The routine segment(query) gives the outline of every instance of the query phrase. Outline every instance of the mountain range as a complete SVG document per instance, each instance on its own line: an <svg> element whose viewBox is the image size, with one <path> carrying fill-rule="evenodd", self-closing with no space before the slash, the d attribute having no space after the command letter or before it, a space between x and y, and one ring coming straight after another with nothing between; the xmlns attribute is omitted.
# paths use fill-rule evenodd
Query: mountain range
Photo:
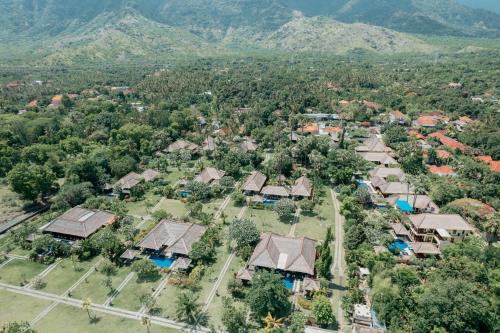
<svg viewBox="0 0 500 333"><path fill-rule="evenodd" d="M3 28L0 32L0 62L26 61L47 64L72 64L84 62L154 60L171 56L227 54L251 50L308 51L342 54L355 51L373 52L382 54L408 52L433 52L435 48L412 34L428 35L482 37L500 37L500 15L489 11L467 7L452 0L168 0L0 0L0 19Z"/></svg>

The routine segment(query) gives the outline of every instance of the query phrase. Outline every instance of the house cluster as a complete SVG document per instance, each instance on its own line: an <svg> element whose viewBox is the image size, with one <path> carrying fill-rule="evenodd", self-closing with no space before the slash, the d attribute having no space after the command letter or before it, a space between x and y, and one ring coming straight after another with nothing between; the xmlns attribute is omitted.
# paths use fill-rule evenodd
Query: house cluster
<svg viewBox="0 0 500 333"><path fill-rule="evenodd" d="M113 189L117 190L121 193L126 195L130 195L134 188L140 184L144 182L149 182L153 181L158 178L161 174L157 171L152 169L146 169L140 174L135 172L131 172L118 180L113 187L109 186L109 185L105 187L108 189L113 190Z"/></svg>
<svg viewBox="0 0 500 333"><path fill-rule="evenodd" d="M406 217L401 223L392 224L390 232L399 241L404 242L408 246L398 247L405 255L426 256L439 255L442 249L451 243L462 240L466 236L473 233L474 229L459 215L439 214L439 208L428 195L417 194L414 188L407 178L403 170L399 168L396 160L391 156L392 150L384 144L383 140L378 136L371 136L356 148L357 153L365 159L377 164L369 173L369 179L357 182L369 190L373 203L379 207L392 206L404 213ZM383 160L374 161L376 154L383 156ZM389 161L391 163L383 163Z"/></svg>
<svg viewBox="0 0 500 333"><path fill-rule="evenodd" d="M339 127L334 126L330 126L322 119L337 119L337 115L331 114L308 114L310 120L315 120L305 124L299 128L298 128L297 132L302 135L325 136L329 136L333 144L339 143L341 136L343 130ZM296 141L295 139L291 141Z"/></svg>
<svg viewBox="0 0 500 333"><path fill-rule="evenodd" d="M266 185L267 177L259 171L254 171L249 175L242 188L243 193L248 196L252 196L252 203L273 203L274 201L286 198L290 198L298 200L303 199L311 199L313 192L313 184L307 177L303 176L299 178L295 181L293 186L279 185ZM283 176L279 179L283 180Z"/></svg>

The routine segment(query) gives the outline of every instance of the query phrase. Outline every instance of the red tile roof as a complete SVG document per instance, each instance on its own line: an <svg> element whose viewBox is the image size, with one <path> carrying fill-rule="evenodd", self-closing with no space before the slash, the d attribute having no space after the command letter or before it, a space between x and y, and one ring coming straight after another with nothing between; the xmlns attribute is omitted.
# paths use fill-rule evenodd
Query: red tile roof
<svg viewBox="0 0 500 333"><path fill-rule="evenodd" d="M319 132L319 128L318 124L312 123L307 123L309 124L305 124L301 129L300 127L299 132L304 133L317 133Z"/></svg>
<svg viewBox="0 0 500 333"><path fill-rule="evenodd" d="M417 124L421 126L433 127L437 125L438 124L438 120L436 117L432 116L420 116L416 121Z"/></svg>
<svg viewBox="0 0 500 333"><path fill-rule="evenodd" d="M470 118L471 117L466 116L462 116L458 118L460 119L459 120L465 123L472 123L475 121Z"/></svg>
<svg viewBox="0 0 500 333"><path fill-rule="evenodd" d="M418 132L419 131L414 130L410 130L409 132L408 130L408 134L411 136L413 136L417 138L417 139L421 139L421 140L425 139L425 136Z"/></svg>
<svg viewBox="0 0 500 333"><path fill-rule="evenodd" d="M443 136L439 138L442 144L448 147L453 149L457 149L463 152L464 151L469 147L465 145L454 139L444 136Z"/></svg>
<svg viewBox="0 0 500 333"><path fill-rule="evenodd" d="M391 112L391 116L392 115L397 118L405 118L405 115L401 112L398 110Z"/></svg>
<svg viewBox="0 0 500 333"><path fill-rule="evenodd" d="M500 161L494 161L490 162L490 170L496 172L500 172Z"/></svg>
<svg viewBox="0 0 500 333"><path fill-rule="evenodd" d="M437 156L438 158L443 159L447 159L451 157L451 155L448 151L440 149L438 149L437 151L436 149Z"/></svg>
<svg viewBox="0 0 500 333"><path fill-rule="evenodd" d="M491 156L478 156L475 158L486 163L490 164L493 160Z"/></svg>
<svg viewBox="0 0 500 333"><path fill-rule="evenodd" d="M439 175L452 175L454 174L454 170L449 166L445 165L446 166L440 166L430 165L429 167L428 165L429 172Z"/></svg>
<svg viewBox="0 0 500 333"><path fill-rule="evenodd" d="M325 132L330 133L341 133L342 131L342 129L338 127L326 127L322 130Z"/></svg>

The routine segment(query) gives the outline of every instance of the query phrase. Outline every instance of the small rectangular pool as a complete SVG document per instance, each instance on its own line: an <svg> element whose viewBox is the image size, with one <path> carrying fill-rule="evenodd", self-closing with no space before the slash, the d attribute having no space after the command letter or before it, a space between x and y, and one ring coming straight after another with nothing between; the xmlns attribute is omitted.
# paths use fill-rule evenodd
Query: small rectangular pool
<svg viewBox="0 0 500 333"><path fill-rule="evenodd" d="M291 290L293 289L294 283L294 279L291 277L284 277L283 280L284 285L286 289Z"/></svg>
<svg viewBox="0 0 500 333"><path fill-rule="evenodd" d="M157 267L164 268L170 268L174 262L175 260L174 258L162 256L151 255L149 258Z"/></svg>
<svg viewBox="0 0 500 333"><path fill-rule="evenodd" d="M396 239L393 243L388 246L388 248L391 252L395 252L397 250L401 253L405 253L408 251L409 247L409 245L405 242L399 239Z"/></svg>

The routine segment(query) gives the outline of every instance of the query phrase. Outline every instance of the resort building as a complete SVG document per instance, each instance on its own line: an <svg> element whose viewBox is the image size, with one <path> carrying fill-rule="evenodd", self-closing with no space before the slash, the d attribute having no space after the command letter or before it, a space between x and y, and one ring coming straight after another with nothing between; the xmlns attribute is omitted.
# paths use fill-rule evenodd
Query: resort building
<svg viewBox="0 0 500 333"><path fill-rule="evenodd" d="M454 242L463 240L464 237L473 233L473 229L460 215L454 214L435 214L423 213L425 214L411 215L409 216L411 237L414 242L426 242L433 243L440 249L449 244Z"/></svg>
<svg viewBox="0 0 500 333"><path fill-rule="evenodd" d="M258 149L258 145L256 143L252 138L248 137L246 137L242 143L240 145L241 150L245 153L249 152L253 152L257 150Z"/></svg>
<svg viewBox="0 0 500 333"><path fill-rule="evenodd" d="M290 191L287 187L283 186L265 186L261 191L261 193L264 197L266 199L273 200L277 200L285 198L288 198L290 195Z"/></svg>
<svg viewBox="0 0 500 333"><path fill-rule="evenodd" d="M267 179L265 175L260 172L256 171L253 171L247 179L243 187L243 192L247 195L256 195L260 193Z"/></svg>
<svg viewBox="0 0 500 333"><path fill-rule="evenodd" d="M208 136L204 141L202 144L202 149L205 151L215 151L217 147L214 137Z"/></svg>
<svg viewBox="0 0 500 333"><path fill-rule="evenodd" d="M98 210L94 210L78 207L74 207L66 212L62 215L40 228L41 231L45 233L51 233L57 238L72 240L84 239L87 238L105 226L114 223L116 219L115 215L109 212Z"/></svg>
<svg viewBox="0 0 500 333"><path fill-rule="evenodd" d="M291 196L296 199L309 198L311 198L312 194L313 188L312 182L306 177L305 178L304 176L297 179L291 191Z"/></svg>
<svg viewBox="0 0 500 333"><path fill-rule="evenodd" d="M113 187L120 189L121 193L130 194L131 190L136 186L143 181L148 182L152 181L160 176L160 172L150 169L146 169L142 174L138 174L134 172L131 172L117 181Z"/></svg>
<svg viewBox="0 0 500 333"><path fill-rule="evenodd" d="M219 182L221 178L225 175L225 172L212 167L207 167L199 174L193 179L195 180L193 181L200 182L207 184L215 184Z"/></svg>
<svg viewBox="0 0 500 333"><path fill-rule="evenodd" d="M191 152L194 153L198 152L200 148L198 145L188 141L184 140L178 140L168 146L167 151L169 153L170 153L181 150L186 150Z"/></svg>
<svg viewBox="0 0 500 333"><path fill-rule="evenodd" d="M384 152L358 152L358 153L361 157L367 161L380 165L387 167L398 165L398 163L393 157L388 154Z"/></svg>
<svg viewBox="0 0 500 333"><path fill-rule="evenodd" d="M276 270L280 271L284 273L297 274L303 276L314 276L314 271L316 255L316 241L305 237L299 238L286 237L271 233L266 233L261 235L261 239L248 262L247 267L238 273L239 278L251 277L257 268L262 268Z"/></svg>
<svg viewBox="0 0 500 333"><path fill-rule="evenodd" d="M162 220L152 229L138 245L139 248L146 251L155 252L166 256L181 255L187 256L190 252L193 244L201 239L207 228L208 227L192 223L184 223L171 220Z"/></svg>
<svg viewBox="0 0 500 333"><path fill-rule="evenodd" d="M385 179L389 177L393 177L399 180L400 181L404 179L405 175L405 173L399 168L389 168L378 166L370 171L369 170L369 175L372 177L376 177L380 178Z"/></svg>
<svg viewBox="0 0 500 333"><path fill-rule="evenodd" d="M371 182L372 186L381 194L385 197L392 195L399 194L414 194L414 188L409 183L397 182L389 182L384 179L377 177L372 177Z"/></svg>
<svg viewBox="0 0 500 333"><path fill-rule="evenodd" d="M390 204L404 212L409 213L435 213L435 214L439 212L439 208L432 200L429 196L425 195L417 195L413 194L409 196L405 194L401 194L388 197L387 200Z"/></svg>
<svg viewBox="0 0 500 333"><path fill-rule="evenodd" d="M384 144L383 140L376 135L372 135L359 146L354 149L358 152L366 152L383 153L387 153L392 152L392 149Z"/></svg>

